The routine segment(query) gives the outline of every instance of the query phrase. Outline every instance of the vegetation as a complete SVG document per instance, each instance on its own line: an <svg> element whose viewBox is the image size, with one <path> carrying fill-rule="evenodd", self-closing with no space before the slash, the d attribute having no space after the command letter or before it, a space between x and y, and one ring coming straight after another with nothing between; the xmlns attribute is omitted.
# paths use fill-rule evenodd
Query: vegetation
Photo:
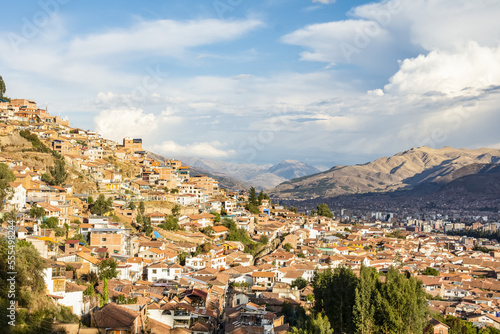
<svg viewBox="0 0 500 334"><path fill-rule="evenodd" d="M62 159L57 159L56 158L54 167L51 167L50 170L51 179L49 181L51 184L59 186L63 184L66 180L68 176L65 165L65 161Z"/></svg>
<svg viewBox="0 0 500 334"><path fill-rule="evenodd" d="M110 279L115 278L118 276L117 267L117 263L114 259L110 258L101 261L99 265L99 279L103 280L104 279Z"/></svg>
<svg viewBox="0 0 500 334"><path fill-rule="evenodd" d="M78 320L71 312L68 308L56 306L45 293L45 285L43 277L43 271L45 267L45 262L31 243L25 241L19 240L14 244L9 244L6 238L0 238L0 326L4 329L9 329L13 333L51 333L54 321L65 322L78 322ZM16 326L12 327L7 324L11 320L6 316L10 311L6 309L10 306L9 287L9 280L11 275L7 273L12 271L18 272L15 278L15 299L17 303L15 322ZM16 251L16 259L14 269L9 262L9 251Z"/></svg>
<svg viewBox="0 0 500 334"><path fill-rule="evenodd" d="M4 81L1 75L0 77L0 98L5 98L6 88L5 82Z"/></svg>
<svg viewBox="0 0 500 334"><path fill-rule="evenodd" d="M317 214L318 216L322 216L330 218L333 218L334 216L333 214L326 203L323 203L317 206Z"/></svg>
<svg viewBox="0 0 500 334"><path fill-rule="evenodd" d="M322 313L318 313L314 316L308 318L305 324L305 328L301 328L293 327L291 331L292 334L332 334L335 332L331 326L327 316L323 316Z"/></svg>
<svg viewBox="0 0 500 334"><path fill-rule="evenodd" d="M421 273L424 275L435 276L439 276L439 271L437 269L430 267L426 267L424 271Z"/></svg>
<svg viewBox="0 0 500 334"><path fill-rule="evenodd" d="M272 204L270 197L265 193L261 191L258 196L254 187L251 187L249 191L249 196L248 200L245 205L245 209L254 214L256 214L260 213L259 208L259 206L263 204L262 203L263 200L267 200Z"/></svg>
<svg viewBox="0 0 500 334"><path fill-rule="evenodd" d="M188 253L186 252L182 252L182 253L178 255L179 264L183 266L185 265L186 258L188 257Z"/></svg>
<svg viewBox="0 0 500 334"><path fill-rule="evenodd" d="M171 212L174 217L178 218L180 215L181 210L181 206L178 204L177 204L172 208ZM179 190L177 189L176 189L174 190Z"/></svg>
<svg viewBox="0 0 500 334"><path fill-rule="evenodd" d="M178 219L173 215L166 215L165 218L165 223L159 225L159 227L169 231L175 231L179 230L180 227L178 223Z"/></svg>
<svg viewBox="0 0 500 334"><path fill-rule="evenodd" d="M137 297L129 297L127 298L123 295L119 295L117 298L116 303L119 304L136 304L137 302Z"/></svg>
<svg viewBox="0 0 500 334"><path fill-rule="evenodd" d="M0 210L3 210L5 205L5 200L9 198L10 197L12 192L12 188L10 186L10 182L12 182L16 180L16 179L13 173L6 164L2 163L0 163Z"/></svg>
<svg viewBox="0 0 500 334"><path fill-rule="evenodd" d="M386 234L386 237L392 238L405 239L407 238L401 230L394 230L393 232Z"/></svg>
<svg viewBox="0 0 500 334"><path fill-rule="evenodd" d="M484 246L476 245L475 245L473 249L473 250L478 251L480 251L484 253L489 253L491 250L488 248Z"/></svg>
<svg viewBox="0 0 500 334"><path fill-rule="evenodd" d="M297 287L300 290L304 289L308 284L308 281L301 277L299 277L293 282L291 286L293 287Z"/></svg>
<svg viewBox="0 0 500 334"><path fill-rule="evenodd" d="M288 252L290 252L293 248L293 247L290 243L286 243L283 247L283 249L287 251Z"/></svg>
<svg viewBox="0 0 500 334"><path fill-rule="evenodd" d="M49 148L39 139L37 135L33 134L28 130L21 130L19 133L21 137L25 138L27 140L32 144L33 148L34 151L42 153L50 153L54 155L55 158L56 156L60 157L60 156L57 152L53 151Z"/></svg>
<svg viewBox="0 0 500 334"><path fill-rule="evenodd" d="M470 228L463 230L451 231L445 232L449 235L455 235L472 237L477 238L481 238L492 239L500 242L500 230L495 232L484 231L476 229L471 229Z"/></svg>
<svg viewBox="0 0 500 334"><path fill-rule="evenodd" d="M30 209L28 215L32 218L40 221L45 215L46 214L44 208L40 207L35 202Z"/></svg>
<svg viewBox="0 0 500 334"><path fill-rule="evenodd" d="M314 310L316 314L324 313L330 321L334 333L422 333L427 321L428 308L421 281L414 278L408 278L404 275L399 273L397 269L391 268L387 274L384 283L382 283L376 270L368 267L362 267L359 279L350 268L340 267L333 270L327 270L321 274L316 273L313 284L315 303ZM307 331L307 324L303 323L300 328Z"/></svg>
<svg viewBox="0 0 500 334"><path fill-rule="evenodd" d="M111 197L107 199L105 199L105 197L102 193L98 198L93 204L90 209L91 213L95 215L101 216L111 211L112 209L113 200Z"/></svg>
<svg viewBox="0 0 500 334"><path fill-rule="evenodd" d="M222 221L222 225L230 229L226 237L226 241L237 241L242 242L245 247L245 253L248 253L254 255L260 250L260 243L257 243L252 240L247 231L242 228L238 229L236 224L233 220L225 217Z"/></svg>
<svg viewBox="0 0 500 334"><path fill-rule="evenodd" d="M264 245L267 245L269 242L269 238L267 236L263 235L262 235L259 240L260 243Z"/></svg>

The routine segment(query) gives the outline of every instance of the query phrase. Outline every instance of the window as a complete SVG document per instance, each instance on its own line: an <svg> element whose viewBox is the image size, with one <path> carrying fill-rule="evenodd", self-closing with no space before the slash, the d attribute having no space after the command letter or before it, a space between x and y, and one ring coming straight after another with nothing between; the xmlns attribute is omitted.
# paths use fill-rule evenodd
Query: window
<svg viewBox="0 0 500 334"><path fill-rule="evenodd" d="M156 274L157 272L156 268L155 270L154 268L152 271L153 274Z"/></svg>
<svg viewBox="0 0 500 334"><path fill-rule="evenodd" d="M106 242L107 240L107 238L101 238L101 242Z"/></svg>

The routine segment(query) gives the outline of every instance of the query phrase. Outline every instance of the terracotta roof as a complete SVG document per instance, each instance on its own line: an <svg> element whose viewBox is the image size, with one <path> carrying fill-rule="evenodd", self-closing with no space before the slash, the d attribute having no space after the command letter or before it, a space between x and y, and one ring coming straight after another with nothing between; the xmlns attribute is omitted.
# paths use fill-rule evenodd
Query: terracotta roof
<svg viewBox="0 0 500 334"><path fill-rule="evenodd" d="M117 305L112 303L106 305L100 310L95 312L95 324L97 328L127 328L131 327L134 323L135 319L139 316L139 312L134 311Z"/></svg>

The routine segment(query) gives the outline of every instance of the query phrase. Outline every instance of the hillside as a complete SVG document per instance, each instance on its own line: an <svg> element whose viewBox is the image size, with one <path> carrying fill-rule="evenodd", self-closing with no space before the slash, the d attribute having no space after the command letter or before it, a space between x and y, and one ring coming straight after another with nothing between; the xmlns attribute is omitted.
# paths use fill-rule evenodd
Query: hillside
<svg viewBox="0 0 500 334"><path fill-rule="evenodd" d="M494 164L500 162L500 150L496 149L483 148L474 150L466 149L458 149L447 147L440 149L434 149L427 147L420 147L399 153L391 157L384 157L363 165L347 166L336 166L329 170L321 173L284 182L270 192L272 196L285 199L307 199L319 197L332 197L342 195L392 191L400 189L410 189L425 183L438 184L448 183L462 175L475 174L472 167L459 171L463 167L475 164Z"/></svg>

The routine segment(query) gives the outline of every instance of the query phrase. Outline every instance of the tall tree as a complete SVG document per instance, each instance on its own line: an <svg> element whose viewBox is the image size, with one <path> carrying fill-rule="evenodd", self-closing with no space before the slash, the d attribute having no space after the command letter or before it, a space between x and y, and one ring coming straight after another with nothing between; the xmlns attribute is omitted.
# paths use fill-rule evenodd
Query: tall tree
<svg viewBox="0 0 500 334"><path fill-rule="evenodd" d="M0 78L0 98L6 97L5 96L6 90L6 86L4 81L1 75Z"/></svg>
<svg viewBox="0 0 500 334"><path fill-rule="evenodd" d="M375 333L375 321L374 317L375 313L375 301L377 290L378 275L377 271L373 268L362 266L360 273L359 283L356 289L355 296L355 303L353 311L354 313L354 320L356 328L356 333L365 334Z"/></svg>
<svg viewBox="0 0 500 334"><path fill-rule="evenodd" d="M10 182L12 182L16 180L16 179L13 173L6 164L2 163L0 163L0 210L3 210L5 203L6 200L9 199L12 194L12 189L10 185Z"/></svg>
<svg viewBox="0 0 500 334"><path fill-rule="evenodd" d="M142 226L142 231L147 235L145 236L150 236L153 231L152 224L151 226L151 221L150 217L144 216L143 215Z"/></svg>
<svg viewBox="0 0 500 334"><path fill-rule="evenodd" d="M327 204L325 203L321 203L323 204L318 205L317 209L317 213L319 216L330 217L328 218L333 218L333 214L330 210Z"/></svg>
<svg viewBox="0 0 500 334"><path fill-rule="evenodd" d="M315 308L316 312L323 312L330 320L334 330L337 333L353 333L355 328L353 313L353 308L355 300L355 293L358 282L357 277L350 268L340 267L333 270L327 269L322 273L316 274L313 281L313 285L315 300Z"/></svg>
<svg viewBox="0 0 500 334"><path fill-rule="evenodd" d="M65 167L65 163L64 160L60 159L55 159L55 164L54 166L50 168L50 173L52 178L51 180L54 185L62 185L66 180L68 176L68 174Z"/></svg>
<svg viewBox="0 0 500 334"><path fill-rule="evenodd" d="M249 191L249 197L248 202L253 205L257 205L258 203L257 199L256 190L254 187L251 187Z"/></svg>
<svg viewBox="0 0 500 334"><path fill-rule="evenodd" d="M43 207L38 206L35 202L30 209L28 215L32 218L41 221L41 220L45 215L46 213Z"/></svg>
<svg viewBox="0 0 500 334"><path fill-rule="evenodd" d="M106 278L104 278L103 296L103 300L104 304L107 304L109 301L109 296L108 283L108 279Z"/></svg>
<svg viewBox="0 0 500 334"><path fill-rule="evenodd" d="M293 327L290 333L295 334L333 334L334 330L332 328L327 316L323 316L322 313L318 313L313 317L311 317L307 320L305 328L301 328Z"/></svg>
<svg viewBox="0 0 500 334"><path fill-rule="evenodd" d="M389 333L422 333L427 321L428 308L425 293L422 288L422 282L412 277L408 279L405 275L401 274L396 268L392 267L388 272L386 276L386 283L377 285L380 293L376 296L375 309L375 320L378 327L378 332Z"/></svg>
<svg viewBox="0 0 500 334"><path fill-rule="evenodd" d="M100 194L97 200L95 201L90 210L92 214L97 215L103 215L112 210L112 206L113 200L111 197L107 199L106 200L104 194Z"/></svg>
<svg viewBox="0 0 500 334"><path fill-rule="evenodd" d="M102 279L110 279L114 278L118 276L117 267L117 262L113 259L109 258L111 259L103 259L99 265L99 278Z"/></svg>

